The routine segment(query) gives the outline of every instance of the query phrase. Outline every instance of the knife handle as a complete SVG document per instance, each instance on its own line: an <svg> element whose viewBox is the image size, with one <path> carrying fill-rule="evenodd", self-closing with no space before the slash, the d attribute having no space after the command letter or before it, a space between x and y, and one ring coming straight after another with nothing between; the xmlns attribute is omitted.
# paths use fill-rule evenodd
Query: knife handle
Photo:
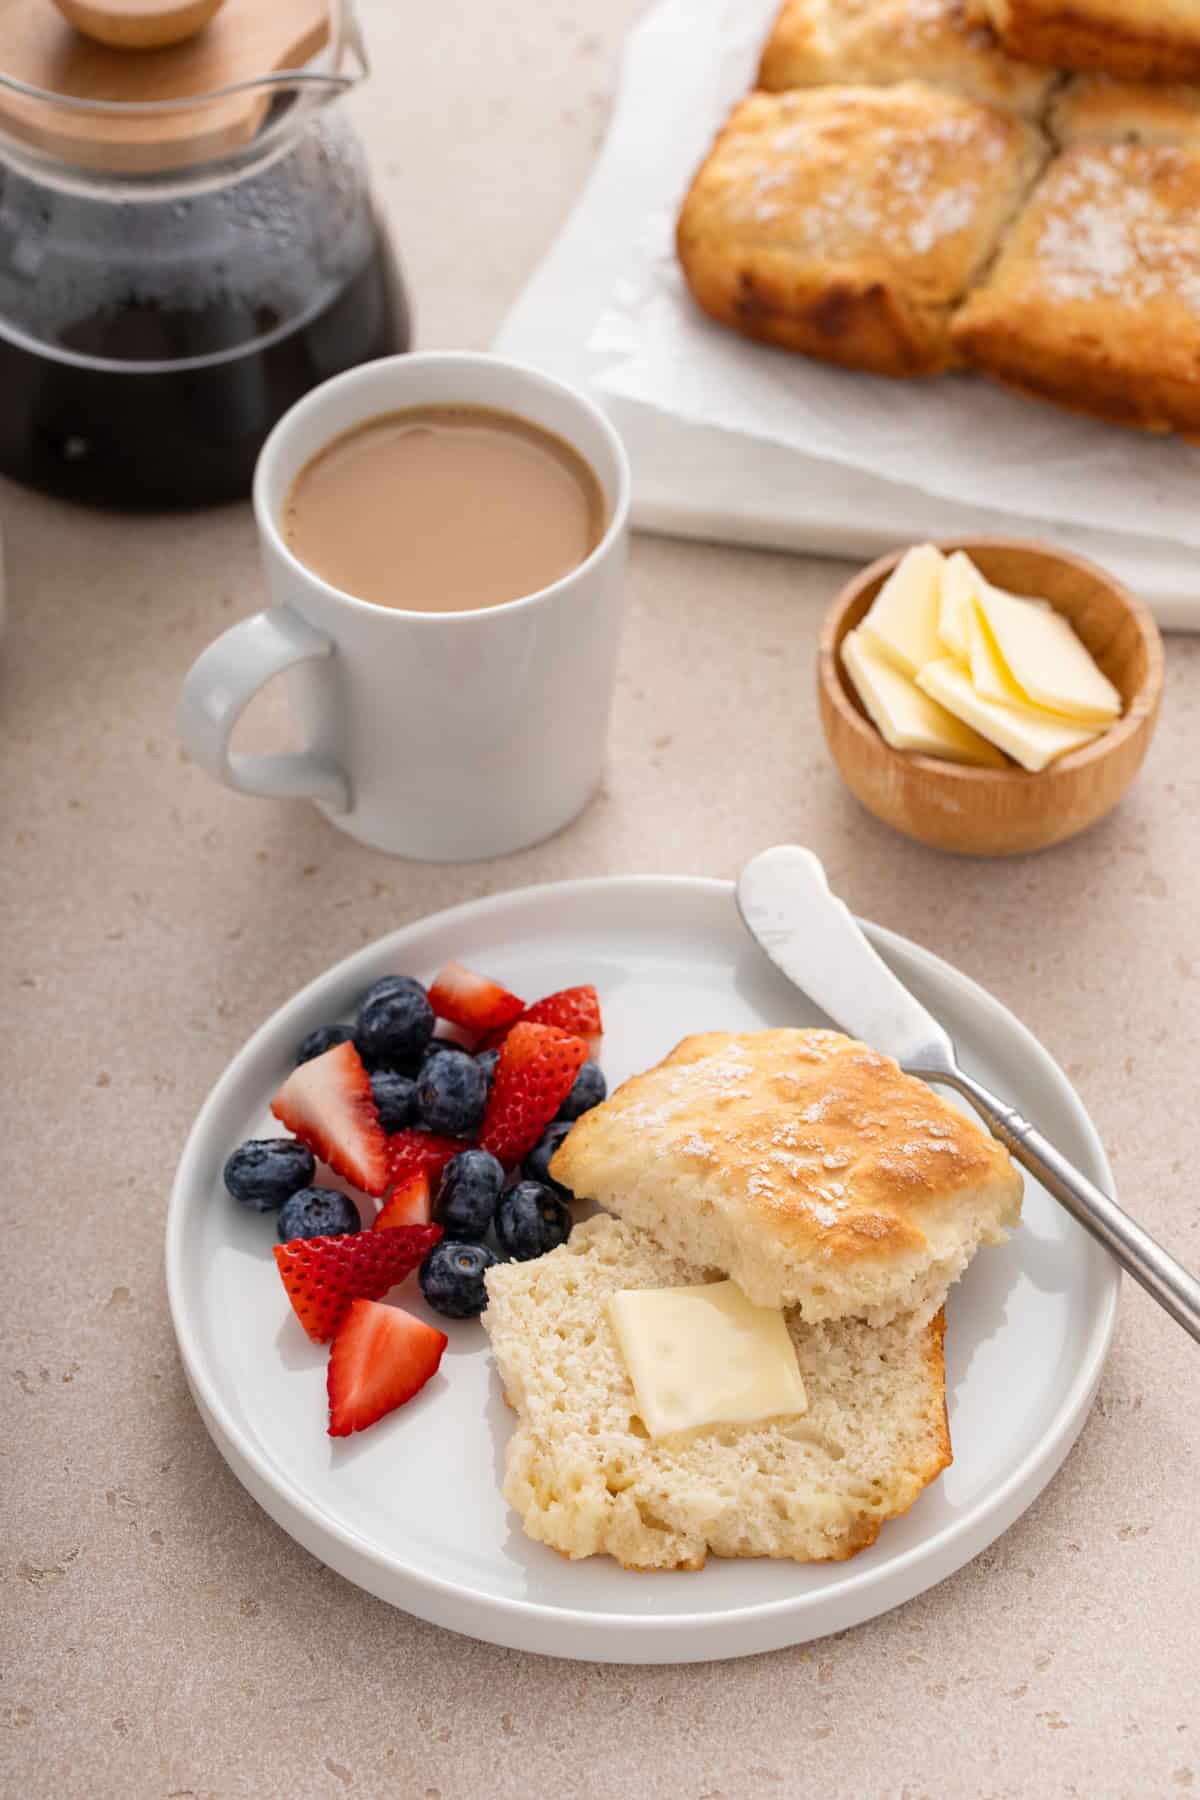
<svg viewBox="0 0 1200 1800"><path fill-rule="evenodd" d="M1200 1282L1172 1257L1110 1197L1097 1187L1022 1115L957 1068L953 1075L939 1073L936 1079L947 1081L968 1099L996 1137L1069 1213L1108 1249L1118 1262L1196 1341L1200 1342Z"/></svg>

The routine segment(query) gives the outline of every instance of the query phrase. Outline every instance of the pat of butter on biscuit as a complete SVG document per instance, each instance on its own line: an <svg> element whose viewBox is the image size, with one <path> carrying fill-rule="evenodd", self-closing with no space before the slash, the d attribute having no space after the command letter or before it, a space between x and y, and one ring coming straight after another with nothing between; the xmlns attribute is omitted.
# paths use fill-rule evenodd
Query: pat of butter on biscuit
<svg viewBox="0 0 1200 1800"><path fill-rule="evenodd" d="M925 664L943 653L938 631L941 577L945 559L935 546L925 543L907 551L879 592L859 627L891 662L904 673L914 677Z"/></svg>
<svg viewBox="0 0 1200 1800"><path fill-rule="evenodd" d="M806 1412L807 1400L794 1346L782 1313L753 1304L732 1280L707 1285L618 1291L608 1301L609 1317L637 1399L638 1412L652 1439L717 1425L742 1424Z"/></svg>
<svg viewBox="0 0 1200 1800"><path fill-rule="evenodd" d="M1005 762L998 750L927 695L907 676L894 667L859 630L848 634L841 644L841 658L869 717L889 746L897 750L916 752L954 762L984 767L1003 767Z"/></svg>

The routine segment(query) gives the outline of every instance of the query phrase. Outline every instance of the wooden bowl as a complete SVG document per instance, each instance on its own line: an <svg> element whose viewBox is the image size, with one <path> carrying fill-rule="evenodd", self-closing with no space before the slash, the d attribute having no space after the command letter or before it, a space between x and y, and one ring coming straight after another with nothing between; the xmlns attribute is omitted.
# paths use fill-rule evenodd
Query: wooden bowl
<svg viewBox="0 0 1200 1800"><path fill-rule="evenodd" d="M945 553L962 548L992 583L1015 593L1043 598L1066 617L1123 698L1123 716L1097 738L1036 774L1014 766L1001 770L969 768L890 748L867 717L839 660L841 640L858 624L904 552L898 550L867 567L842 590L825 620L818 647L817 682L823 728L836 765L851 791L870 812L902 833L938 850L983 857L1033 852L1072 837L1098 821L1116 805L1140 768L1156 724L1163 682L1163 646L1150 611L1113 578L1079 556L1032 541L983 539L939 544Z"/></svg>

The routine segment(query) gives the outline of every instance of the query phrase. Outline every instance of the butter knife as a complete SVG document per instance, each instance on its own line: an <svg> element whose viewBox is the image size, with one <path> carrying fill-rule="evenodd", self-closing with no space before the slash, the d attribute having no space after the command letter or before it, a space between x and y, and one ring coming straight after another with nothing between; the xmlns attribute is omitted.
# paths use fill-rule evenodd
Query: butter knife
<svg viewBox="0 0 1200 1800"><path fill-rule="evenodd" d="M772 962L841 1028L893 1057L909 1075L952 1088L967 1099L993 1134L1041 1184L1195 1340L1200 1341L1200 1282L1169 1254L1109 1196L1088 1179L1035 1126L959 1066L953 1040L882 961L843 902L831 894L823 866L813 852L798 846L777 846L760 853L743 868L737 884L737 900L744 924Z"/></svg>

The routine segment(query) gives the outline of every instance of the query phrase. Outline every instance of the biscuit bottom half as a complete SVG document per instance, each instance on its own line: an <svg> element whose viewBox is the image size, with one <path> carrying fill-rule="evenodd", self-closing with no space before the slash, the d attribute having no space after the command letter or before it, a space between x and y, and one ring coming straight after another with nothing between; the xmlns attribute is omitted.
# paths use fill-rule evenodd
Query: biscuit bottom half
<svg viewBox="0 0 1200 1800"><path fill-rule="evenodd" d="M802 1562L846 1559L874 1542L884 1521L905 1511L951 1461L944 1388L943 1313L924 1325L904 1316L881 1328L853 1319L807 1325L791 1314L788 1320L809 1404L804 1415L759 1424L710 1428L678 1439L649 1440L608 1316L607 1301L619 1289L692 1285L708 1274L674 1257L647 1233L611 1217L597 1216L576 1227L568 1244L533 1262L502 1264L489 1271L486 1326L506 1396L519 1418L507 1448L504 1493L530 1537L573 1559L606 1553L631 1570L698 1569L708 1557L776 1557Z"/></svg>

